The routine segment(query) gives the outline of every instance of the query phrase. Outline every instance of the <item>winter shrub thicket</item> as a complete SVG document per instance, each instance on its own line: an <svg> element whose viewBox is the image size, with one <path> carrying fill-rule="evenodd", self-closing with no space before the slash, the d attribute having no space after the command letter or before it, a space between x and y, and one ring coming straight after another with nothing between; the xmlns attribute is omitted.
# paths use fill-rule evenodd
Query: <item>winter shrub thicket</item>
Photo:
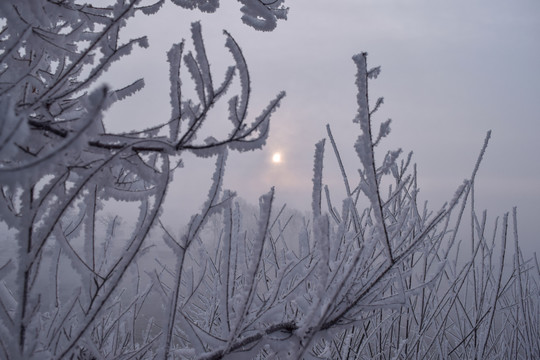
<svg viewBox="0 0 540 360"><path fill-rule="evenodd" d="M235 39L225 32L224 39L232 64L217 81L207 58L200 23L192 24L191 41L174 44L169 52L171 116L147 130L110 134L102 122L103 110L144 87L143 78L119 90L104 86L89 90L112 63L129 54L133 46L149 46L145 37L121 43L118 35L128 19L139 12L152 16L165 1L150 4L121 0L110 6L97 7L76 1L5 1L0 2L1 33L0 54L0 227L0 359L218 359L222 358L417 359L423 358L532 359L540 357L539 268L537 258L527 259L519 250L516 211L494 220L474 209L474 180L489 140L488 132L470 178L457 188L455 196L439 210L417 204L417 174L410 155L403 157L400 150L387 152L381 165L375 163L377 145L390 133L390 121L378 122L375 115L383 100L369 101L367 84L378 77L381 68L369 68L365 52L352 57L356 67L358 139L350 149L358 155L358 167L352 172L342 165L339 147L327 125L328 137L315 145L311 215L273 206L275 189L261 196L257 208L237 201L233 192L222 189L228 151L256 150L265 144L271 115L285 94L280 92L254 120L246 116L251 89L246 61ZM206 200L184 230L177 234L159 220L166 191L186 152L215 161L215 168ZM258 30L271 31L287 13L282 1L241 0L242 22ZM197 135L219 102L227 101L229 132L200 139ZM324 183L324 162L337 160L346 196L337 201ZM213 12L219 1L171 0L183 8ZM186 98L184 78L191 77L193 98ZM382 183L392 185L383 191Z"/></svg>

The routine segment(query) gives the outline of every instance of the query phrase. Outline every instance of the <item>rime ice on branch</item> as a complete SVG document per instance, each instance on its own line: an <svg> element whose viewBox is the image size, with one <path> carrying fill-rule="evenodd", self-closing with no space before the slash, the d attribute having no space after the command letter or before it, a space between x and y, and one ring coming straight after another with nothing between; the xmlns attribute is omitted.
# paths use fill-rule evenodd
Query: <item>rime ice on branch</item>
<svg viewBox="0 0 540 360"><path fill-rule="evenodd" d="M199 23L192 24L193 51L186 51L184 42L174 45L168 54L170 73L171 117L149 129L122 133L108 133L102 122L103 112L115 103L144 89L144 79L139 79L118 90L103 85L90 93L90 88L113 63L130 54L134 47L149 47L146 36L121 42L120 34L129 19L139 12L149 15L156 13L165 1L142 5L140 1L117 1L109 6L99 7L70 0L57 2L41 0L26 2L8 0L0 2L0 17L4 19L0 49L0 224L12 229L13 239L2 241L2 252L10 254L11 260L0 264L3 286L0 295L0 358L66 358L89 352L101 358L129 353L133 356L146 356L159 337L151 326L144 337L138 329L143 327L139 313L151 291L138 286L122 290L136 272L136 285L142 280L136 260L141 256L148 233L157 220L173 174L180 166L182 153L189 151L201 157L218 156L218 178L223 178L227 149L244 151L262 148L268 135L270 117L285 95L281 92L258 117L250 122L247 109L251 88L247 66L240 48L231 35L225 33L225 43L232 55L233 63L226 72L220 85L215 87ZM197 135L217 103L228 97L231 127L227 134L216 133L206 139L197 139ZM243 2L244 17L265 17L266 21L250 23L252 27L268 30L275 26L275 19L286 17L281 2L261 7L255 2ZM218 1L173 1L184 7L212 11L218 6ZM127 202L136 215L123 221L117 216L106 215L116 206L120 207ZM185 70L194 80L197 97L189 100L182 91ZM198 216L191 222L195 228L202 227L210 212ZM220 199L220 187L211 189L209 199ZM122 329L112 330L120 325L127 334L119 345ZM232 88L240 90L238 94L229 95ZM189 244L177 243L184 250ZM186 237L196 236L196 229ZM230 86L238 80L240 86Z"/></svg>

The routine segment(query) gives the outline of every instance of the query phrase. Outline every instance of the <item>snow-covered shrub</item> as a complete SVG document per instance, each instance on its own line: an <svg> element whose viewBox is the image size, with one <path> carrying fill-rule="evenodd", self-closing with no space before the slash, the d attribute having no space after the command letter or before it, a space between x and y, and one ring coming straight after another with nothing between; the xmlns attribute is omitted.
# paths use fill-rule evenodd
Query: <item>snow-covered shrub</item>
<svg viewBox="0 0 540 360"><path fill-rule="evenodd" d="M334 359L492 358L496 359L519 358L533 359L539 356L539 268L536 262L524 261L519 249L515 210L513 215L515 254L513 267L508 265L508 214L491 229L487 224L487 213L478 218L474 205L474 181L490 137L488 133L470 178L458 187L453 198L438 211L417 204L418 189L416 168L411 162L411 154L401 160L400 150L388 152L380 166L375 163L377 144L389 134L389 121L382 122L376 134L374 130L374 115L382 100L377 100L373 108L369 108L368 81L379 74L380 68L368 69L365 54L358 54L353 58L357 66L358 114L354 121L359 124L359 136L353 148L358 156L358 176L350 176L342 163L339 149L328 125L328 139L316 143L314 164L312 214L310 219L291 218L283 209L271 209L274 190L262 197L256 226L250 226L246 218L254 216L225 193L219 203L226 205L213 215L212 231L200 231L183 259L184 277L176 291L181 297L176 306L176 333L178 338L173 347L193 350L192 358L207 359L235 358ZM328 140L338 163L347 196L336 209L329 187L323 185L323 162L327 144ZM462 231L467 205L470 210L470 228ZM162 288L166 288L171 274L164 273L158 278ZM286 227L296 228L298 233L292 237ZM382 184L390 184L387 193L381 190Z"/></svg>
<svg viewBox="0 0 540 360"><path fill-rule="evenodd" d="M330 129L327 125L328 136L338 163L347 196L343 201L341 212L334 207L328 187L324 187L328 215L323 215L322 156L324 141L316 145L313 203L313 242L326 244L318 251L311 251L322 270L316 276L316 283L324 288L315 291L315 307L307 322L301 321L296 334L301 334L300 351L304 357L357 359L468 358L482 359L537 358L540 354L539 290L540 270L536 257L525 260L519 248L516 211L514 207L511 226L508 213L491 227L487 223L487 211L478 216L474 199L474 182L490 138L488 133L470 177L457 189L454 197L438 211L429 210L426 203L421 208L417 202L418 191L416 167L411 170L411 154L399 161L401 150L389 151L380 165L376 166L374 153L380 141L389 134L390 119L380 123L378 134L374 132L374 115L383 101L379 97L370 108L367 82L380 74L380 68L367 68L366 53L353 56L358 70L356 79L358 112L353 122L360 124L360 134L354 146L360 162L359 176L355 186L351 184ZM510 226L513 230L513 248L508 245ZM383 195L382 184L390 184L387 194ZM463 220L468 206L470 223ZM513 252L513 267L509 263L511 248ZM316 224L323 217L323 226Z"/></svg>

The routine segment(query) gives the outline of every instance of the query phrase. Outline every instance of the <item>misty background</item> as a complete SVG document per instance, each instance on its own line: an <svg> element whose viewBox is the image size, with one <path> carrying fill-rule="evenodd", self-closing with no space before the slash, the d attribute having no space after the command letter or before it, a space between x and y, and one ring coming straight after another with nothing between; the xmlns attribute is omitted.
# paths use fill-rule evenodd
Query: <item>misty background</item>
<svg viewBox="0 0 540 360"><path fill-rule="evenodd" d="M452 197L456 189L471 173L487 131L492 130L491 141L476 180L476 205L478 210L488 209L489 223L517 205L520 240L527 259L529 251L540 251L540 171L538 134L540 127L540 3L534 0L469 2L461 0L452 2L414 1L294 0L287 3L290 8L288 20L279 22L276 30L270 33L257 32L241 23L238 2L224 1L214 15L184 10L168 3L154 17L138 16L129 20L123 39L149 35L149 49L136 49L133 54L114 64L101 81L120 88L143 76L147 85L141 92L113 106L105 117L107 131L118 131L148 127L170 117L167 52L173 44L184 39L190 47L190 22L201 20L207 52L216 83L222 81L224 70L234 61L224 47L223 29L229 31L243 49L251 74L250 119L254 119L282 89L288 94L272 118L269 140L263 150L242 154L230 153L224 185L252 204L272 186L276 185L276 201L302 211L310 208L314 143L326 136L326 123L330 124L350 178L356 182L359 162L353 147L360 128L351 122L356 113L355 67L350 57L358 52L368 52L369 67L382 66L381 76L370 83L370 102L382 96L386 101L376 115L374 127L388 118L392 119L392 131L378 149L381 156L389 149L403 148L405 157L410 150L417 165L421 200L428 200L434 210ZM214 159L199 159L186 154L183 158L184 168L178 172L170 187L162 218L163 223L179 230L199 208L206 197L214 164ZM340 207L344 193L341 179L331 148L327 146L325 157L324 183L329 185L335 206ZM207 124L209 131L226 131L227 113L223 111L223 118ZM270 159L275 152L282 153L282 162L274 165Z"/></svg>

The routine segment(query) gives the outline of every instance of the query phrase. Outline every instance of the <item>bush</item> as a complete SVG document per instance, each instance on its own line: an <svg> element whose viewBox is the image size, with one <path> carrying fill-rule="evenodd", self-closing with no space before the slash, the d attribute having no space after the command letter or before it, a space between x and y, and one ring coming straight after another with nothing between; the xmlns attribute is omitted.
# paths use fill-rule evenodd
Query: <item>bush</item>
<svg viewBox="0 0 540 360"><path fill-rule="evenodd" d="M146 6L124 1L100 8L71 1L39 1L29 2L5 1L0 4L4 19L0 79L0 153L1 225L5 230L0 267L0 355L4 359L83 358L115 359L180 358L217 359L226 357L265 358L540 358L538 285L540 274L538 262L522 258L518 243L516 211L496 221L490 234L486 212L477 217L474 204L474 180L489 139L489 133L471 176L441 210L432 211L417 204L417 174L410 155L402 160L400 150L388 152L381 166L375 165L375 149L390 132L390 121L382 122L375 134L373 117L383 100L379 98L370 109L367 81L377 78L381 68L368 69L366 53L355 55L359 135L354 147L359 159L358 177L348 177L329 125L328 138L340 170L346 194L338 211L328 187L322 185L326 140L316 143L311 216L302 218L297 212L273 208L274 188L261 197L257 212L235 199L235 194L222 188L228 150L243 151L261 148L265 144L271 115L285 95L281 92L255 120L247 121L247 109L251 92L248 69L239 45L225 32L225 44L234 61L216 87L198 22L192 25L192 51L184 41L174 45L167 54L170 67L171 117L150 129L112 134L102 125L103 110L144 87L142 78L119 90L106 87L89 90L110 64L128 54L134 46L149 46L144 36L121 45L117 37L129 18L139 11L151 16L164 2ZM193 215L185 231L179 237L158 220L172 175L181 167L184 152L216 159L211 187L199 214ZM258 30L272 30L287 14L281 0L268 5L256 0L241 0L242 21ZM196 138L218 102L235 89L239 91L228 98L229 133ZM465 255L459 241L468 203L470 211L470 249ZM212 12L219 1L172 1L181 7ZM148 242L151 229L161 232L165 246L154 249ZM183 78L192 77L194 98L187 98ZM509 265L511 247L507 242L509 226L513 233L513 263ZM153 267L139 260L160 253ZM382 193L383 184L390 184L387 194ZM122 218L117 213L136 214Z"/></svg>

